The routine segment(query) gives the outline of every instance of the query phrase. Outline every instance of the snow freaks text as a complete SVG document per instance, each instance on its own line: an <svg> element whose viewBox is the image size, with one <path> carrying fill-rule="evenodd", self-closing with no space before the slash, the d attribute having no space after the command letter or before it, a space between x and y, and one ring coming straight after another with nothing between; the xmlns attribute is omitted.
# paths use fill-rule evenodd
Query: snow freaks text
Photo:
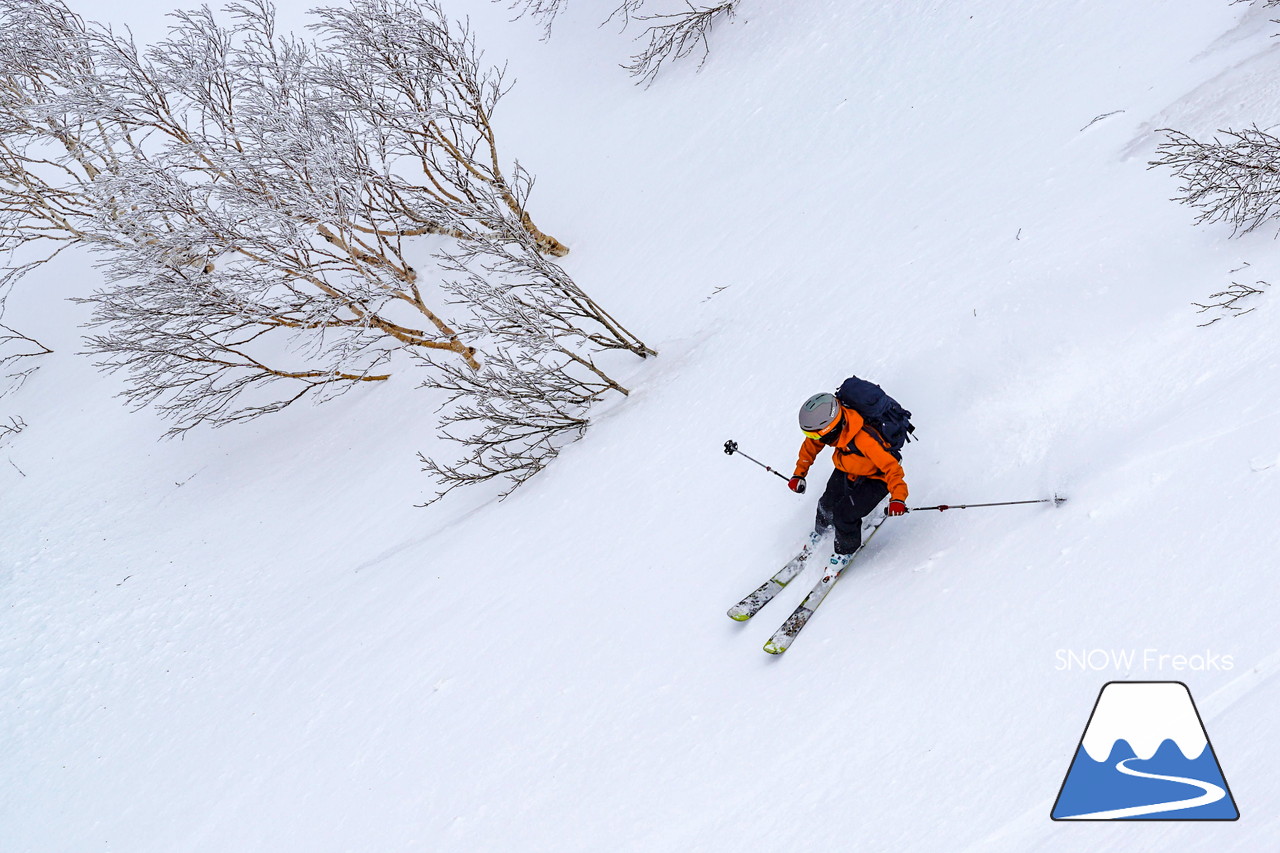
<svg viewBox="0 0 1280 853"><path fill-rule="evenodd" d="M1208 650L1190 655L1165 653L1155 648L1133 649L1094 649L1058 649L1055 654L1055 669L1059 671L1094 671L1113 670L1153 672L1180 672L1229 671L1234 669L1233 655L1215 653Z"/></svg>

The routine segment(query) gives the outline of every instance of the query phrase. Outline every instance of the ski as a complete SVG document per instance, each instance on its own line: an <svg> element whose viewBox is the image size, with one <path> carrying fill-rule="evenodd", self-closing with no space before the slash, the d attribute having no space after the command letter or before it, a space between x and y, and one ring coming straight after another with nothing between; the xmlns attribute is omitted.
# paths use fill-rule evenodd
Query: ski
<svg viewBox="0 0 1280 853"><path fill-rule="evenodd" d="M812 551L812 545L808 545L781 569L759 587L727 611L727 615L736 621L747 621L768 603L802 571Z"/></svg>
<svg viewBox="0 0 1280 853"><path fill-rule="evenodd" d="M861 545L844 564L839 566L829 565L817 583L797 608L772 636L764 646L766 652L776 655L784 653L812 616L814 612L830 591L839 577L857 555L869 543L885 520L882 516L874 526Z"/></svg>

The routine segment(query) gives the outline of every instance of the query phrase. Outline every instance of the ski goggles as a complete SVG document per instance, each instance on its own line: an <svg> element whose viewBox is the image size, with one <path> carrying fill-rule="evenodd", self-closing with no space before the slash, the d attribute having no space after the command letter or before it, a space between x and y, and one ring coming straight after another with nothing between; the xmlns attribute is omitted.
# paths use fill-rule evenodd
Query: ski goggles
<svg viewBox="0 0 1280 853"><path fill-rule="evenodd" d="M824 437L828 437L840 426L843 421L843 417L837 417L833 422L824 429L820 431L802 431L805 436L816 441L823 441Z"/></svg>

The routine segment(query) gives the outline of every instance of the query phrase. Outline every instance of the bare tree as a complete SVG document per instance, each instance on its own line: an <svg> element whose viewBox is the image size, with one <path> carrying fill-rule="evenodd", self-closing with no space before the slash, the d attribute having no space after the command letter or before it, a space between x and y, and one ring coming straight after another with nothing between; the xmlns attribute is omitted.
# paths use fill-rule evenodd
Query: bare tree
<svg viewBox="0 0 1280 853"><path fill-rule="evenodd" d="M1157 147L1157 159L1150 162L1151 167L1169 167L1182 182L1177 199L1199 210L1197 223L1224 222L1231 225L1235 234L1247 233L1280 216L1280 139L1255 127L1242 130L1225 130L1208 142L1201 142L1180 131L1163 129L1169 139Z"/></svg>
<svg viewBox="0 0 1280 853"><path fill-rule="evenodd" d="M681 59L700 49L703 53L697 67L700 71L709 55L708 35L715 21L720 18L731 20L735 15L739 0L728 0L711 6L696 7L688 2L688 10L676 13L642 16L635 18L641 21L660 21L650 25L640 37L649 39L644 49L632 57L630 63L623 66L646 87L652 84L664 63Z"/></svg>
<svg viewBox="0 0 1280 853"><path fill-rule="evenodd" d="M375 371L395 348L416 347L451 351L475 366L473 352L423 300L414 270L402 255L406 229L380 204L379 179L362 145L362 128L332 106L333 98L309 76L316 51L304 42L275 35L273 10L265 0L230 6L234 24L221 28L208 9L178 14L170 37L142 56L128 37L84 22L55 0L2 0L6 21L22 25L0 43L6 62L4 172L7 243L19 249L49 238L62 244L52 253L10 271L20 276L73 242L89 245L113 287L95 294L93 324L112 330L89 341L108 369L125 369L131 378L125 395L137 405L154 404L176 420L175 435L199 423L219 425L277 410L316 389L339 391L353 383L386 379ZM281 396L267 388L281 379L295 387Z"/></svg>
<svg viewBox="0 0 1280 853"><path fill-rule="evenodd" d="M1 239L10 250L53 241L55 250L6 269L6 285L73 244L89 244L114 287L93 296L94 324L112 329L90 340L105 366L130 373L129 398L138 405L155 404L178 420L177 433L199 423L222 424L276 410L315 389L334 390L388 377L379 370L393 351L404 347L448 350L475 368L474 352L424 300L416 271L404 258L404 239L437 232L465 238L515 218L544 251L564 255L564 246L535 228L523 204L533 181L517 165L514 180L504 178L489 117L503 90L501 71L482 68L471 35L453 31L437 4L359 0L351 10L321 10L328 52L275 33L273 8L264 0L229 6L233 26L221 27L208 9L177 14L171 36L143 57L129 38L76 17L58 0L3 0L3 141L0 145ZM295 390L239 407L238 398L285 379ZM395 171L407 157L420 164L426 179L415 185ZM374 46L403 44L406 49L377 58Z"/></svg>
<svg viewBox="0 0 1280 853"><path fill-rule="evenodd" d="M269 0L232 3L224 26L209 9L177 13L168 38L142 53L127 34L79 19L59 0L0 0L0 247L15 253L0 282L5 288L72 245L93 251L109 285L84 300L94 308L89 346L103 368L128 374L124 395L135 406L153 406L175 422L169 434L252 419L307 397L323 399L364 383L384 381L415 356L432 369L428 384L452 395L451 421L507 442L482 458L504 472L539 470L557 440L523 442L494 400L557 411L575 430L587 406L607 390L625 391L596 368L591 355L612 348L645 357L654 353L587 296L552 258L569 250L535 225L526 205L534 180L518 163L505 170L490 119L507 86L502 69L485 66L467 27L450 23L435 0L354 0L350 8L317 9L318 43L278 34ZM427 281L407 258L411 241L434 236L436 253ZM483 341L495 364L482 368L477 343ZM445 297L456 321L429 303Z"/></svg>
<svg viewBox="0 0 1280 853"><path fill-rule="evenodd" d="M0 48L5 67L0 182L5 191L3 238L10 248L26 249L43 240L59 244L54 252L9 269L10 281L78 242L93 250L113 287L94 296L94 323L114 330L90 340L106 367L126 369L133 380L126 395L137 404L160 402L162 410L178 418L177 433L197 423L220 424L275 410L317 387L386 378L371 371L395 345L445 349L473 361L472 352L422 300L413 268L403 259L401 227L369 199L377 179L361 149L359 130L337 112L307 75L313 51L300 41L275 37L273 9L264 1L230 7L236 23L221 28L208 10L178 14L171 36L142 57L129 37L83 21L55 0L1 0L5 26ZM274 402L235 406L240 393L284 378L301 387ZM392 315L399 309L427 322L424 328Z"/></svg>

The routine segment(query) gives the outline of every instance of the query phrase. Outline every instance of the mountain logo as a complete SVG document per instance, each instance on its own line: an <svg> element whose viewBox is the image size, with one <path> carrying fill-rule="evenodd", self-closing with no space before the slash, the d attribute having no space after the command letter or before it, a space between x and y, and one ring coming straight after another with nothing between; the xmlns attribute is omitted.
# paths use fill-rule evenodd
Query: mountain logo
<svg viewBox="0 0 1280 853"><path fill-rule="evenodd" d="M1103 685L1051 813L1052 820L1236 820L1240 816L1188 687L1181 682L1114 681Z"/></svg>

